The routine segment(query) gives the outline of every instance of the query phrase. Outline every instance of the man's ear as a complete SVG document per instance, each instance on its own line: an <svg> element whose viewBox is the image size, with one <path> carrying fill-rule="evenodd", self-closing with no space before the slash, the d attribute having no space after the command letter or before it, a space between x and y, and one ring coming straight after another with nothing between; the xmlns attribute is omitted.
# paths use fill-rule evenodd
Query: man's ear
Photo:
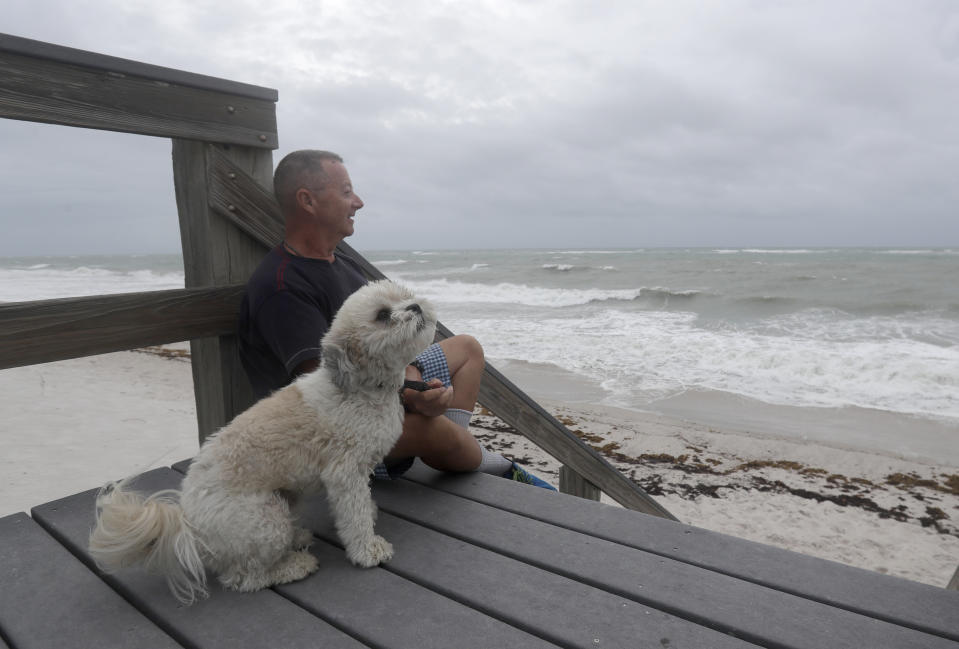
<svg viewBox="0 0 959 649"><path fill-rule="evenodd" d="M295 192L295 201L298 207L301 209L312 213L315 201L313 195L308 189L301 187Z"/></svg>
<svg viewBox="0 0 959 649"><path fill-rule="evenodd" d="M345 351L339 346L333 343L325 343L322 347L322 355L321 366L327 368L332 381L338 388L345 392L351 391L352 387L352 381L351 377L354 376L354 368Z"/></svg>

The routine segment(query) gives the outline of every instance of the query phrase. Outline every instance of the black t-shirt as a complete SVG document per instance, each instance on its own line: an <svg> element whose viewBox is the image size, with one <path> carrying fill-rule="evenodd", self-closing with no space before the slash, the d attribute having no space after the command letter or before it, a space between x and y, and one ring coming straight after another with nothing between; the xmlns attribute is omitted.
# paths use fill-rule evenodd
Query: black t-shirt
<svg viewBox="0 0 959 649"><path fill-rule="evenodd" d="M282 246L277 246L266 256L248 282L239 318L239 347L242 363L258 399L292 382L294 369L304 361L321 357L320 342L339 308L349 295L365 284L366 280L358 264L348 256L337 253L333 262L290 255Z"/></svg>

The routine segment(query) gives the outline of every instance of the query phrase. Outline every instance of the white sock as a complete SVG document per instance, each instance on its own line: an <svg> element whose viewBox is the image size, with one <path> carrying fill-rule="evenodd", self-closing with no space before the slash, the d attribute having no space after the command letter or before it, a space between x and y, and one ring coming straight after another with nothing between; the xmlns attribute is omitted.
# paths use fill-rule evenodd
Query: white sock
<svg viewBox="0 0 959 649"><path fill-rule="evenodd" d="M498 476L504 475L512 466L512 461L497 453L488 450L481 446L482 458L480 465L474 470L481 472Z"/></svg>
<svg viewBox="0 0 959 649"><path fill-rule="evenodd" d="M464 428L468 429L470 420L473 412L461 409L451 408L445 412L445 416L456 424Z"/></svg>
<svg viewBox="0 0 959 649"><path fill-rule="evenodd" d="M482 456L481 463L474 471L500 476L512 467L512 461L497 453L488 450L481 445ZM445 416L458 425L468 429L472 412L461 409L455 409L451 408L445 412Z"/></svg>

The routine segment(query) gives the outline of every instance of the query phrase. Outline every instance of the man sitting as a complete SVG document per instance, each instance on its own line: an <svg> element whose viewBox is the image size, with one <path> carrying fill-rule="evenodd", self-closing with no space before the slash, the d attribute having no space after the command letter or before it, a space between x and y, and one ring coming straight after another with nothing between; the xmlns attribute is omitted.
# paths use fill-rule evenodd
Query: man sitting
<svg viewBox="0 0 959 649"><path fill-rule="evenodd" d="M291 153L278 163L274 177L275 193L285 221L285 239L270 251L250 278L240 314L239 333L241 359L258 399L288 384L299 375L318 368L320 361L320 341L341 305L349 295L367 282L356 260L335 251L336 245L354 232L354 215L364 204L355 191L341 157L327 151L304 150ZM411 466L415 457L437 470L458 472L480 471L551 489L549 485L507 458L482 448L467 428L477 399L485 362L482 346L470 335L457 335L429 346L406 370L408 379L426 381L430 389L422 392L406 388L400 395L406 412L401 438L374 473L379 478L397 478Z"/></svg>

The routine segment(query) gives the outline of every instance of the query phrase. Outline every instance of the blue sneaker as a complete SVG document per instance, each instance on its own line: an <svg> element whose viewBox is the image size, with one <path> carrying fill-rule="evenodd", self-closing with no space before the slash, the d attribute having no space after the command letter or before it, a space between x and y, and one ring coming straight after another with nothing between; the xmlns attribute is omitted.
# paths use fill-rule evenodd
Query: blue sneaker
<svg viewBox="0 0 959 649"><path fill-rule="evenodd" d="M546 482L525 470L514 461L511 466L503 475L504 478L532 485L554 491L557 491L555 487Z"/></svg>

